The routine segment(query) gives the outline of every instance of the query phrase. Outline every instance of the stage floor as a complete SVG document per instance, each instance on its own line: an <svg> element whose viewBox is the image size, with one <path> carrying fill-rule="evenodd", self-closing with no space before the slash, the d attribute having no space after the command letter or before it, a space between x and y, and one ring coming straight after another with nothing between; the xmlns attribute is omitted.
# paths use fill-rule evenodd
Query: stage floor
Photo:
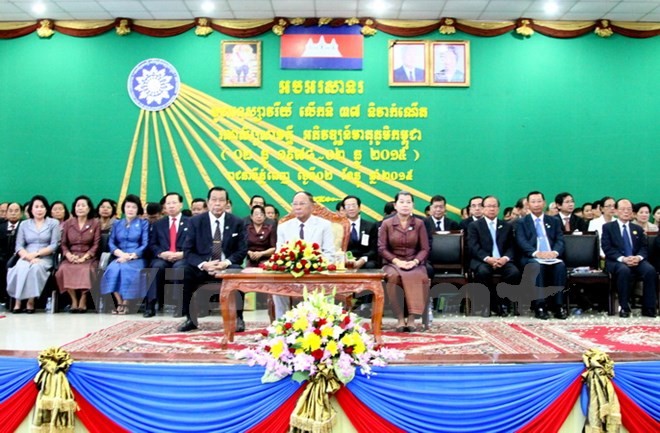
<svg viewBox="0 0 660 433"><path fill-rule="evenodd" d="M458 315L436 315L430 331L407 334L396 332L394 319L385 317L383 325L386 345L400 349L406 354L403 364L475 364L569 362L581 361L581 354L593 347L606 351L616 361L660 360L660 319L637 317L622 319L617 316L610 317L603 313L575 315L565 321L555 320L541 321L528 316L501 318L466 317ZM200 319L200 331L183 334L176 333L176 327L183 319L161 314L147 320L137 313L122 316L89 312L85 314L47 314L42 312L32 315L0 313L0 356L36 357L39 351L52 346L64 346L78 360L142 362L192 362L241 363L231 358L232 352L256 343L267 323L266 310L244 312L249 332L238 334L234 346L222 348L219 343L222 336L221 316L214 315Z"/></svg>

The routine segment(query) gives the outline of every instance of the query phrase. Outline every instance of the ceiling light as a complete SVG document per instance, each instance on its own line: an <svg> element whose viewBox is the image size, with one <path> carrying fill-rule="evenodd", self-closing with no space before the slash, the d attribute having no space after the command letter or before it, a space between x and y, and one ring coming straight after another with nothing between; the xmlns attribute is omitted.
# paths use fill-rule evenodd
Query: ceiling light
<svg viewBox="0 0 660 433"><path fill-rule="evenodd" d="M214 10L214 6L213 2L209 1L206 1L201 4L201 6L202 10L206 13L209 13L213 11Z"/></svg>
<svg viewBox="0 0 660 433"><path fill-rule="evenodd" d="M46 8L44 4L42 3L36 3L32 6L32 10L35 14L39 14L39 15L43 14L46 10Z"/></svg>
<svg viewBox="0 0 660 433"><path fill-rule="evenodd" d="M390 5L385 1L383 0L373 0L370 5L370 9L375 12L382 12L388 9Z"/></svg>
<svg viewBox="0 0 660 433"><path fill-rule="evenodd" d="M546 13L550 14L554 14L559 11L559 7L557 3L553 1L549 1L544 5L544 9Z"/></svg>

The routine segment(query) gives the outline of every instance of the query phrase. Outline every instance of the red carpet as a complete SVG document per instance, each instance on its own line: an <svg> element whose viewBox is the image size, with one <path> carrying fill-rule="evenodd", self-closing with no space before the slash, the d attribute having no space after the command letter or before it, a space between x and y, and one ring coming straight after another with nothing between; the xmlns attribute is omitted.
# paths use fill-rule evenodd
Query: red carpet
<svg viewBox="0 0 660 433"><path fill-rule="evenodd" d="M638 320L622 322L617 318L607 319L543 322L524 319L507 321L498 319L490 320L478 319L436 320L429 332L407 333L394 332L394 322L386 321L384 325L384 341L387 346L401 350L406 354L406 362L481 361L484 356L496 363L514 360L525 361L521 356L531 360L556 359L556 355L570 355L570 360L578 359L585 350L592 348L598 348L609 353L651 353L660 355L660 324L652 320ZM255 344L261 337L261 331L266 327L267 323L248 323L248 331L237 335L234 343L223 349L220 344L223 335L220 320L200 322L200 330L188 333L177 333L176 328L180 322L156 320L127 320L68 344L62 348L75 353L80 352L114 354L166 354L166 359L176 359L176 355L198 354L216 361L231 361L233 352Z"/></svg>

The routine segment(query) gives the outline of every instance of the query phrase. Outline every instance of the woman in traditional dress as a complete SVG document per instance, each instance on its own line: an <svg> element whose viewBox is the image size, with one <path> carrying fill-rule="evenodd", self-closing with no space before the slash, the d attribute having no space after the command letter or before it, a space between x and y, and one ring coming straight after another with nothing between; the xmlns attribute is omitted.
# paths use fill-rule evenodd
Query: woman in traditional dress
<svg viewBox="0 0 660 433"><path fill-rule="evenodd" d="M93 205L89 197L83 195L76 198L72 204L73 217L65 221L62 227L62 238L61 247L63 259L59 266L56 277L60 293L67 292L71 298L70 313L85 313L87 309L86 301L88 293L92 286L92 278L95 274L98 265L97 252L99 248L101 235L99 222L94 217Z"/></svg>
<svg viewBox="0 0 660 433"><path fill-rule="evenodd" d="M266 217L264 207L260 205L256 205L251 209L250 222L247 226L248 258L247 267L255 267L264 262L275 252L277 234L274 225L270 224L265 224Z"/></svg>
<svg viewBox="0 0 660 433"><path fill-rule="evenodd" d="M413 197L409 192L401 191L395 197L395 215L384 220L379 231L378 242L378 251L385 264L383 270L386 274L386 292L395 315L398 320L397 331L402 332L416 332L415 321L416 317L424 313L424 309L429 298L430 281L424 264L429 254L429 240L423 219L413 216L414 202ZM404 319L404 311L399 290L403 288L405 303L407 307L408 317Z"/></svg>
<svg viewBox="0 0 660 433"><path fill-rule="evenodd" d="M115 222L111 231L109 242L110 253L116 258L107 267L101 282L101 295L112 293L116 301L116 308L111 312L115 314L128 314L128 300L144 298L147 289L146 280L141 272L146 266L143 254L148 245L149 231L149 222L139 217L144 213L140 198L134 195L128 195L124 200L121 207L124 218Z"/></svg>

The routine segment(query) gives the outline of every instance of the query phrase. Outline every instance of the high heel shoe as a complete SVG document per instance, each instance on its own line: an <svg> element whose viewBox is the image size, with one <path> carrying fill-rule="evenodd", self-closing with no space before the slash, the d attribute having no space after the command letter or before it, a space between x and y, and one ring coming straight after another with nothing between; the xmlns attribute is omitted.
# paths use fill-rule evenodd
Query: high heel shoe
<svg viewBox="0 0 660 433"><path fill-rule="evenodd" d="M117 307L117 314L121 315L125 315L128 314L128 305L125 303L124 303Z"/></svg>

